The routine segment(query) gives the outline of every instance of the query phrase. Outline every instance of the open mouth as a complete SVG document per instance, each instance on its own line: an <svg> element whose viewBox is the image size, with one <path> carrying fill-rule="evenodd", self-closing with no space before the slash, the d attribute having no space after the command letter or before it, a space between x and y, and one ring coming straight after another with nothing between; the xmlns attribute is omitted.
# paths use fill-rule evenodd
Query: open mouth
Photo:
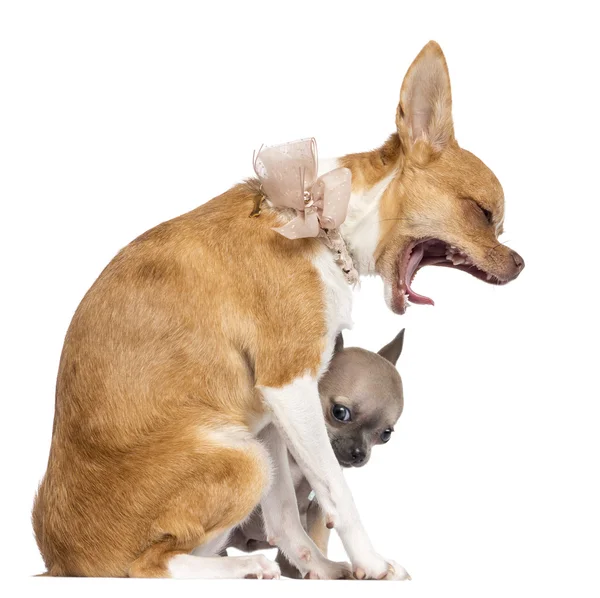
<svg viewBox="0 0 600 598"><path fill-rule="evenodd" d="M399 258L398 263L398 272L393 291L393 299L395 310L399 313L404 313L408 304L434 305L434 301L428 297L417 293L411 288L417 272L425 266L431 265L448 267L464 271L485 282L496 285L506 284L507 281L502 280L493 274L482 269L476 265L468 254L455 246L438 239L427 239L413 242Z"/></svg>

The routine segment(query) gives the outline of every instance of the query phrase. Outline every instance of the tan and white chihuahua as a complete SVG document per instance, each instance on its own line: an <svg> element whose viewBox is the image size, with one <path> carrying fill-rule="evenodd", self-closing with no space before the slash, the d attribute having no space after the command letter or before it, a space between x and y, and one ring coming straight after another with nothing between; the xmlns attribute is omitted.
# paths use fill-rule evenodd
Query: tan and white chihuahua
<svg viewBox="0 0 600 598"><path fill-rule="evenodd" d="M323 414L329 438L337 460L342 467L362 467L369 461L372 447L387 443L402 412L404 403L402 381L395 366L403 348L404 329L377 353L354 347L344 348L342 333L338 335L333 357L327 371L319 381L319 392ZM323 554L326 556L330 531L326 526L324 515L316 500L312 500L312 488L292 456L288 455L300 518L304 528ZM234 530L226 545L245 552L270 548L264 530L262 511L259 506L244 524ZM292 566L280 549L276 559L284 576L295 578L301 577L306 573ZM308 574L318 578L318 572L312 570Z"/></svg>
<svg viewBox="0 0 600 598"><path fill-rule="evenodd" d="M317 385L329 364L338 332L351 325L351 290L329 249L317 238L290 240L271 230L286 221L280 212L266 206L259 218L248 218L261 193L256 180L240 184L190 212L147 231L118 253L83 298L67 332L58 372L54 426L47 472L40 486L33 510L34 531L50 575L160 577L277 577L278 566L257 554L226 558L217 557L230 533L261 504L268 538L282 549L294 566L327 578L345 576L345 566L327 561L301 525L287 455L288 449L313 489L330 528L336 528L357 578L406 579L406 570L376 553L367 535L328 438ZM498 241L504 218L504 197L499 181L479 159L459 146L454 137L449 76L443 52L431 41L414 60L403 81L394 134L377 150L342 157L337 163L352 170L352 195L349 214L340 231L361 274L379 274L385 281L387 302L396 313L403 313L408 302L421 303L431 301L412 291L412 278L419 268L429 264L457 267L496 285L515 279L525 265L519 255Z"/></svg>

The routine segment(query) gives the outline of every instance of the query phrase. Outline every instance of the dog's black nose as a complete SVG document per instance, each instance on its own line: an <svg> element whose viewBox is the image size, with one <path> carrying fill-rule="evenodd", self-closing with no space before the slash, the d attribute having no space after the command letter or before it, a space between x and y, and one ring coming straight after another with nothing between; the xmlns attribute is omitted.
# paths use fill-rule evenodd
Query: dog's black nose
<svg viewBox="0 0 600 598"><path fill-rule="evenodd" d="M351 455L353 464L361 464L365 459L366 455L364 450L358 447L356 447L351 451Z"/></svg>

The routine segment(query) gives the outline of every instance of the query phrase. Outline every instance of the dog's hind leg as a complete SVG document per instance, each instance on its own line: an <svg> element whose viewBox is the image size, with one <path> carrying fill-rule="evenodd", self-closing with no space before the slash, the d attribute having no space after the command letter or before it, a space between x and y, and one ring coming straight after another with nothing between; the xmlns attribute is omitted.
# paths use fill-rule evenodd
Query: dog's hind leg
<svg viewBox="0 0 600 598"><path fill-rule="evenodd" d="M157 543L145 551L141 558L136 561L130 570L130 577L169 577L181 579L238 579L245 578L274 579L280 577L280 570L278 565L260 554L246 555L237 557L209 556L197 556L197 551L193 554L188 554L183 550L175 548L171 539L167 539L163 542Z"/></svg>
<svg viewBox="0 0 600 598"><path fill-rule="evenodd" d="M192 555L180 554L170 560L168 568L171 577L183 579L190 578L203 579L239 579L246 578L269 579L278 579L280 575L280 569L278 565L261 554L256 554L233 557L200 557Z"/></svg>
<svg viewBox="0 0 600 598"><path fill-rule="evenodd" d="M242 427L225 426L211 430L198 430L197 467L186 473L178 489L161 508L153 523L147 546L130 566L128 572L129 577L224 578L242 578L247 577L274 578L279 576L279 567L261 555L251 555L240 557L218 557L231 529L241 523L251 514L270 484L271 467L267 451Z"/></svg>

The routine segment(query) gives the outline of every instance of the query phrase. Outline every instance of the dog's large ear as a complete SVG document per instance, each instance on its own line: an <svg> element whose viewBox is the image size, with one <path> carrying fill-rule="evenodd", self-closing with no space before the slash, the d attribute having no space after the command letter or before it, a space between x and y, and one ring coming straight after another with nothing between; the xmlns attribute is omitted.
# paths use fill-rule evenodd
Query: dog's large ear
<svg viewBox="0 0 600 598"><path fill-rule="evenodd" d="M341 332L337 335L334 348L334 353L337 353L343 350L344 346L344 342L343 337Z"/></svg>
<svg viewBox="0 0 600 598"><path fill-rule="evenodd" d="M398 335L389 343L382 348L378 353L379 355L383 357L389 361L395 366L402 351L403 346L405 329L402 329Z"/></svg>
<svg viewBox="0 0 600 598"><path fill-rule="evenodd" d="M421 51L415 59L406 74L402 85L396 119L398 133L402 141L410 147L420 139L425 140L435 152L442 151L454 137L450 80L446 61L440 46L434 41L430 41Z"/></svg>

